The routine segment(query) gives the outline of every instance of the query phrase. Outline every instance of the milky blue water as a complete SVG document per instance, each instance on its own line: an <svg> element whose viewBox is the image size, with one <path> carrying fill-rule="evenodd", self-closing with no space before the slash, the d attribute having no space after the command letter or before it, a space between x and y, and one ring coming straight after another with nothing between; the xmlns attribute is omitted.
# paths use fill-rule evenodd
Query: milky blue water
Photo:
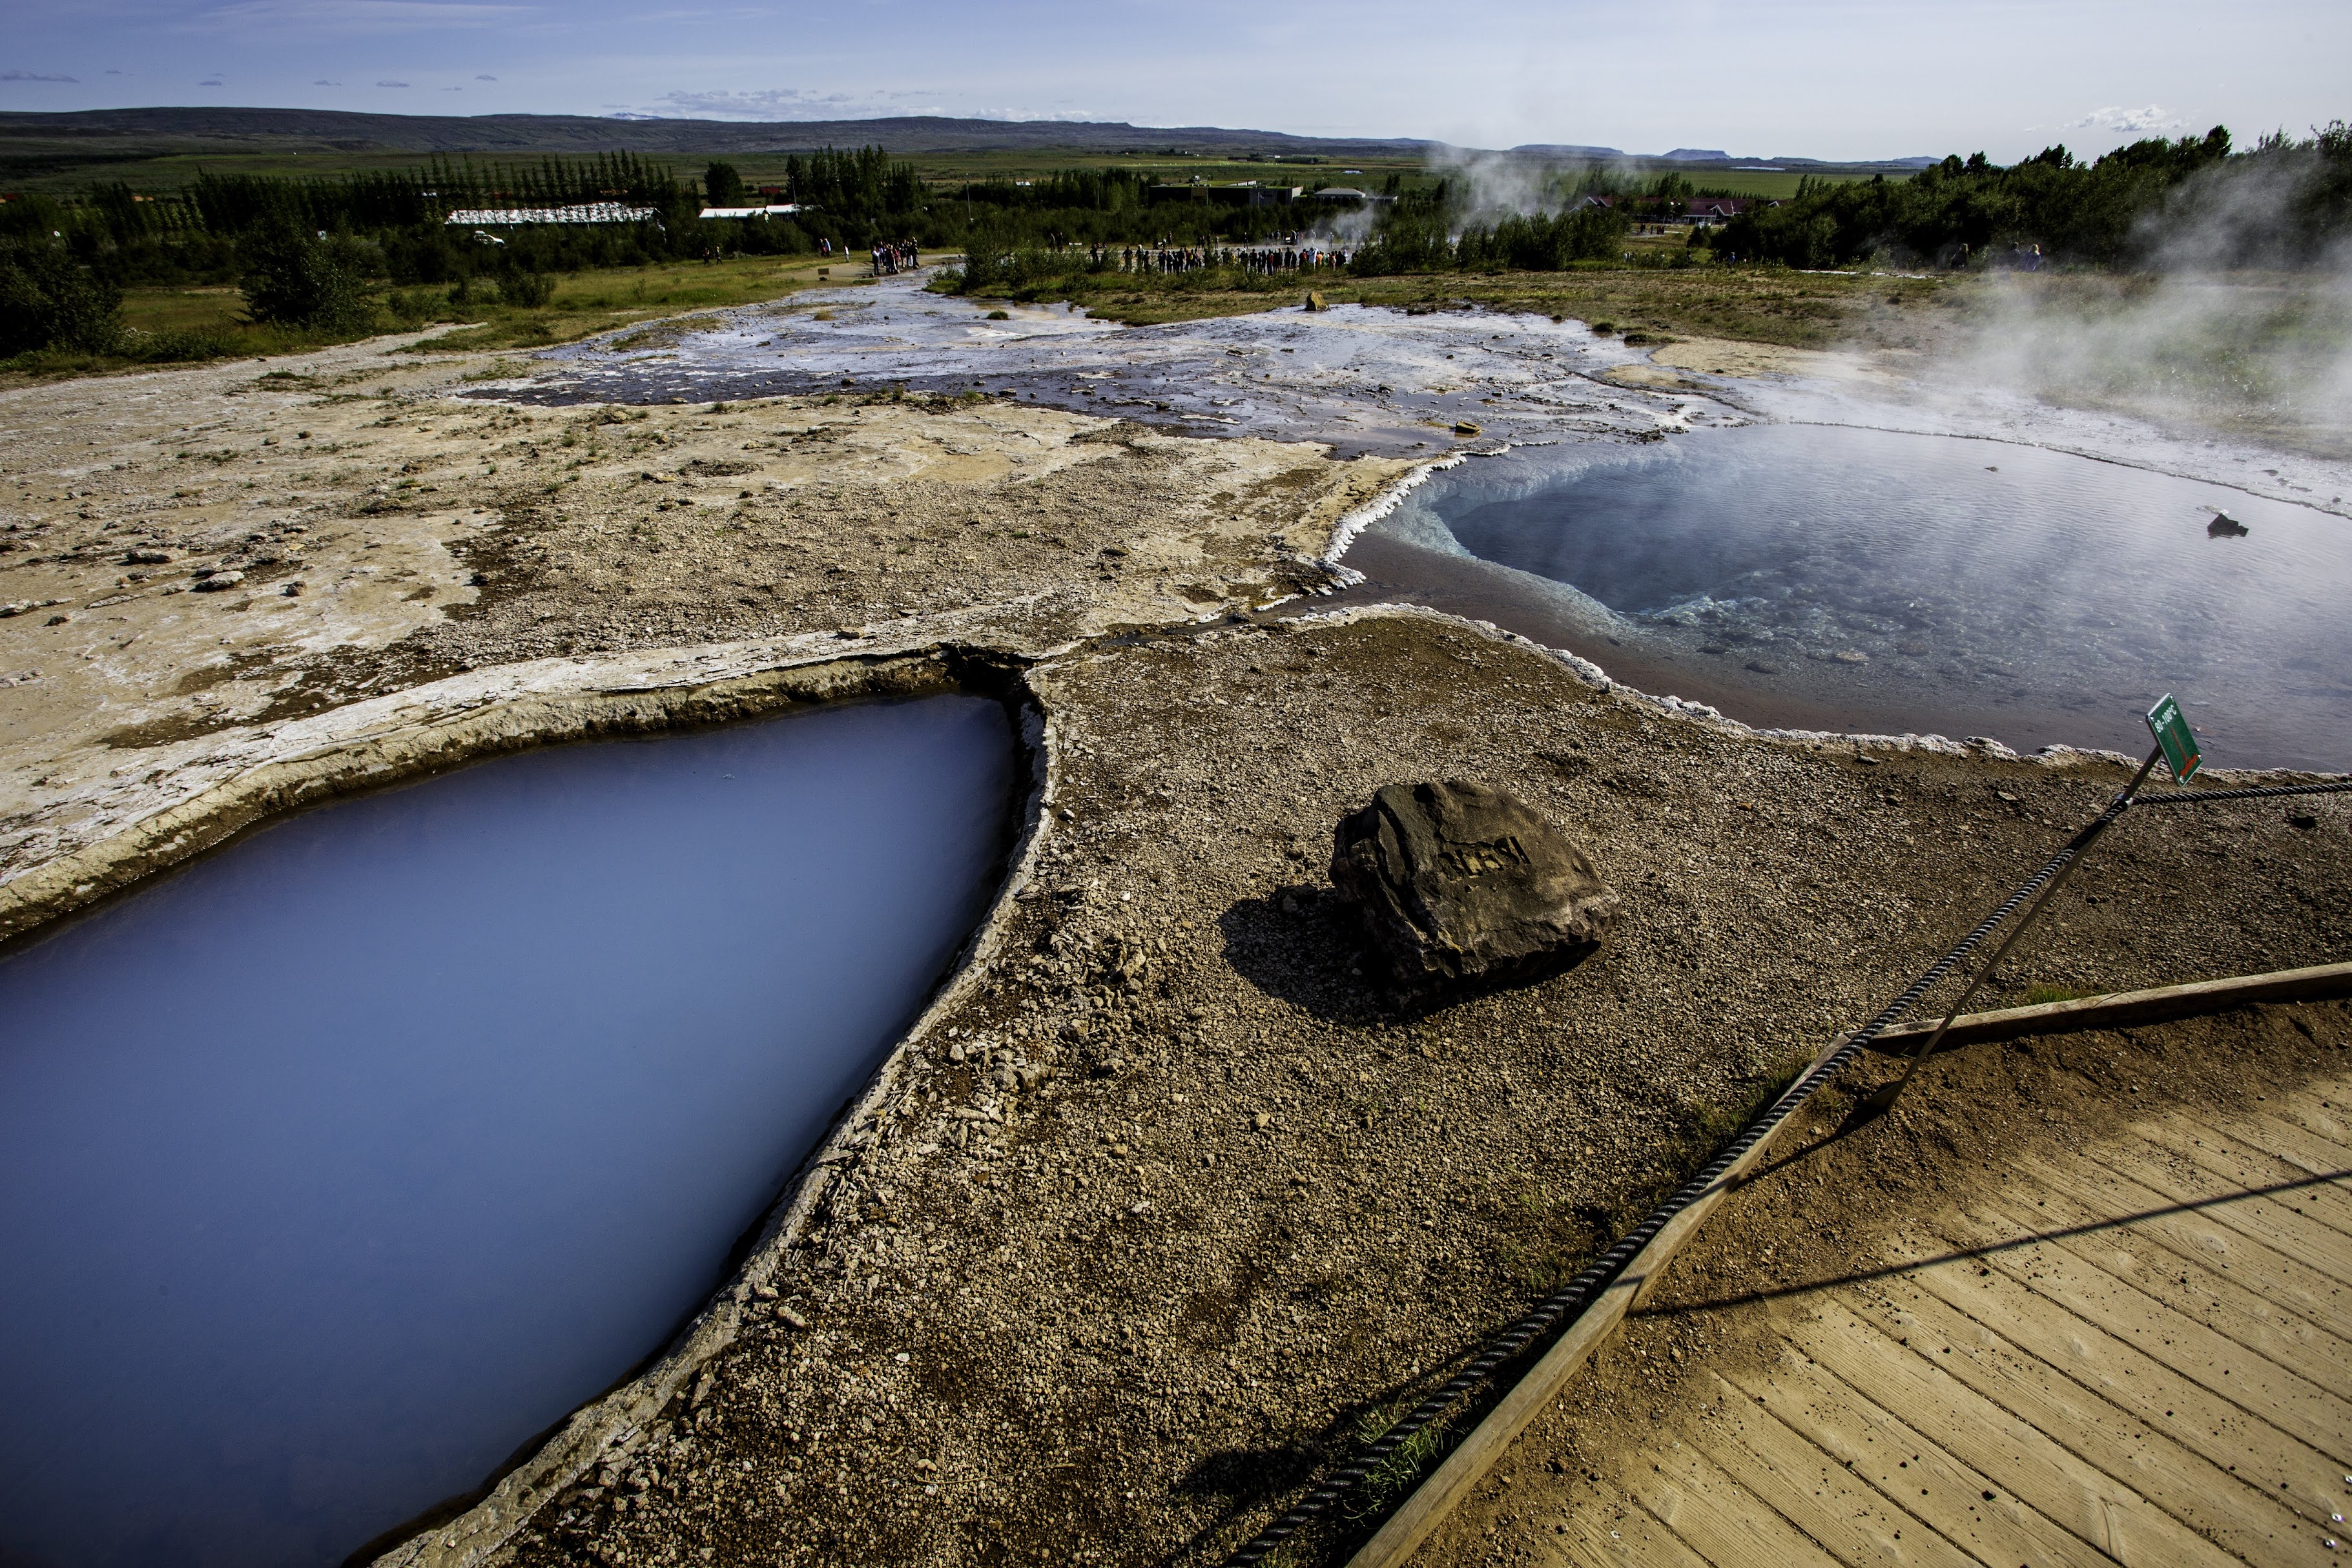
<svg viewBox="0 0 2352 1568"><path fill-rule="evenodd" d="M1803 702L1858 727L1992 736L2021 748L2054 742L2146 750L2137 717L2168 690L2187 705L2217 765L2352 767L2352 523L2336 515L2210 483L2021 444L1838 426L1762 425L1695 431L1655 442L1534 447L1466 463L1433 478L1382 530L1426 549L1458 551L1560 587L1560 616L1580 653L1648 661L1642 679L1769 722L1778 698ZM2214 531L2217 510L2243 529Z"/></svg>
<svg viewBox="0 0 2352 1568"><path fill-rule="evenodd" d="M1005 847L1016 752L1002 706L971 697L833 708L704 732L533 751L285 819L0 962L0 1562L71 1565L328 1564L441 1500L478 1487L521 1446L654 1353L721 1280L731 1249L908 1023L989 900Z"/></svg>

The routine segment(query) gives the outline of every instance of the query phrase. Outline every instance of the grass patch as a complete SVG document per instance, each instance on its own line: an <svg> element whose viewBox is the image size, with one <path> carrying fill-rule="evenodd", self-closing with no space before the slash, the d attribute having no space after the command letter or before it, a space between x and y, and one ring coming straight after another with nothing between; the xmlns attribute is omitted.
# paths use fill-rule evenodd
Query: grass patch
<svg viewBox="0 0 2352 1568"><path fill-rule="evenodd" d="M1302 303L1310 286L1330 301L1418 310L1474 307L1614 324L1620 331L1677 337L1713 337L1801 348L1822 348L1859 338L1900 340L1904 317L1938 300L1953 281L1803 273L1779 268L1596 266L1553 273L1446 273L1367 279L1327 275L1272 278L1230 270L1171 276L1075 272L1013 293L1022 301L1070 300L1100 318L1139 326L1238 314Z"/></svg>
<svg viewBox="0 0 2352 1568"><path fill-rule="evenodd" d="M739 257L712 262L686 261L557 275L548 304L538 308L513 308L495 301L454 305L410 291L407 302L425 321L462 322L466 325L419 342L419 351L474 352L487 349L528 348L569 342L680 312L760 303L816 287L839 287L856 282L841 258Z"/></svg>
<svg viewBox="0 0 2352 1568"><path fill-rule="evenodd" d="M1448 1420L1442 1418L1413 1433L1368 1472L1350 1495L1348 1520L1356 1523L1384 1517L1410 1493L1447 1447ZM1382 1438L1419 1401L1408 1397L1369 1413L1360 1419L1355 1435L1358 1451Z"/></svg>
<svg viewBox="0 0 2352 1568"><path fill-rule="evenodd" d="M534 309L499 303L493 283L480 283L465 302L454 302L447 286L378 289L374 320L361 332L322 332L247 321L243 293L233 286L136 289L124 291L122 346L110 353L47 349L0 362L0 383L117 372L156 364L277 356L439 323L460 324L415 346L423 352L529 349L569 341L684 311L762 302L813 287L833 287L854 282L839 258L768 257L688 261L558 275L548 304Z"/></svg>

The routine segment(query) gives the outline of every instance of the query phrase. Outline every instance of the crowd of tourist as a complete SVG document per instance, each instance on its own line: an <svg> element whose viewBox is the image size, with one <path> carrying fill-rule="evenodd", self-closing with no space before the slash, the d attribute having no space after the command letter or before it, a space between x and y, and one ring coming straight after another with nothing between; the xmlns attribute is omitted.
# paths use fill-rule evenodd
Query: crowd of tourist
<svg viewBox="0 0 2352 1568"><path fill-rule="evenodd" d="M1144 274L1173 274L1227 268L1268 275L1344 268L1349 258L1348 251L1293 241L1280 245L1246 247L1171 247L1163 241L1150 247L1113 247L1098 245L1089 247L1090 269Z"/></svg>

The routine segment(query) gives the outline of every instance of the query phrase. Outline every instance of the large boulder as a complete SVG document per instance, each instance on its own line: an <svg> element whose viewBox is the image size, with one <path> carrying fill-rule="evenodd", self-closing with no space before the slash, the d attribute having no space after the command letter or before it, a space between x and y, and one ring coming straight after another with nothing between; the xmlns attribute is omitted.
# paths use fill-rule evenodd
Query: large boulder
<svg viewBox="0 0 2352 1568"><path fill-rule="evenodd" d="M1373 945L1387 963L1398 990L1409 995L1532 977L1567 966L1599 944L1620 905L1586 852L1516 796L1477 783L1452 780L1388 785L1338 826L1331 874L1339 895L1357 907Z"/></svg>

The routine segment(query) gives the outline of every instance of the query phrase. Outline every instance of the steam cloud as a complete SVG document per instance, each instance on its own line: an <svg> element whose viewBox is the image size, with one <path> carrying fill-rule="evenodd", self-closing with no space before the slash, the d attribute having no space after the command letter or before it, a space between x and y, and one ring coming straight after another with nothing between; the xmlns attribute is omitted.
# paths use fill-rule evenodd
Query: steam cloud
<svg viewBox="0 0 2352 1568"><path fill-rule="evenodd" d="M2146 269L2127 274L1998 275L1990 280L1990 308L1978 314L1955 366L1962 375L2053 402L2112 407L2165 425L2201 427L2352 458L2352 236L2311 252L2296 219L2326 169L2316 158L2275 155L2219 163L2184 183L2140 227Z"/></svg>

